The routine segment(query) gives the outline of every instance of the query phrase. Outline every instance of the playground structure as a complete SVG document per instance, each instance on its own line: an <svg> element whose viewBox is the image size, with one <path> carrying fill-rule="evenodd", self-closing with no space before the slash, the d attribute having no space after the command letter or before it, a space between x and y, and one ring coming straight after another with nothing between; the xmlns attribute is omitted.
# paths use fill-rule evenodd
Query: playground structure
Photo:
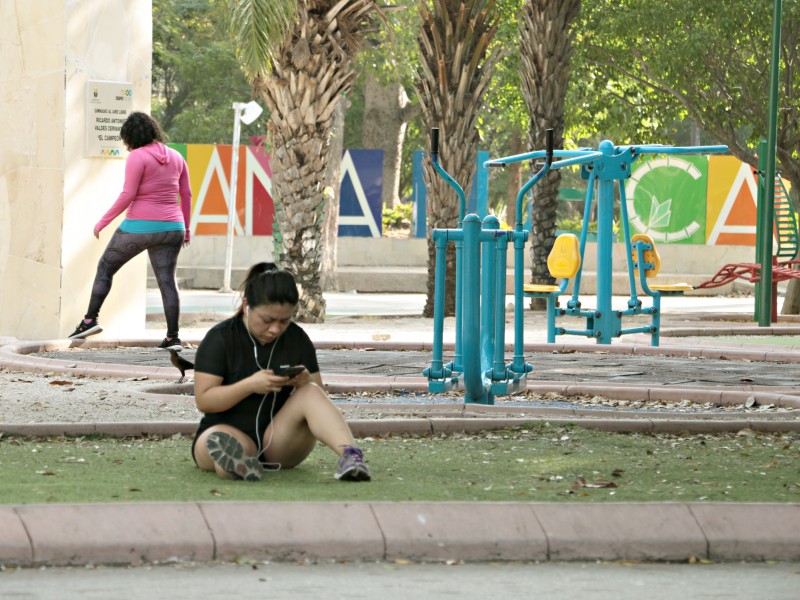
<svg viewBox="0 0 800 600"><path fill-rule="evenodd" d="M772 232L776 244L772 260L770 284L771 290L770 322L777 322L777 284L792 279L800 279L800 261L797 257L800 246L797 219L788 193L780 176L776 176L774 182L774 204ZM758 285L762 285L761 276L762 271L760 262L727 263L710 279L696 286L695 289L718 288L739 279ZM761 163L757 172L759 180L757 205L761 205L765 197L765 181L763 165ZM759 222L757 229L757 239L761 240L769 229ZM764 160L763 143L759 153L760 163ZM757 241L757 247L761 248L762 242ZM762 296L757 293L757 303ZM757 305L756 313L760 312Z"/></svg>
<svg viewBox="0 0 800 600"><path fill-rule="evenodd" d="M458 227L454 229L435 229L432 233L436 256L435 277L433 349L432 365L424 371L431 392L451 391L463 383L466 403L494 404L494 395L512 393L523 388L532 366L524 361L523 297L541 297L547 300L548 343L554 343L556 335L578 335L593 338L600 344L610 344L613 338L632 333L649 333L652 346L659 346L661 295L678 295L693 288L685 284L661 285L648 281L658 273L660 259L651 237L645 234L631 237L624 188L619 182L630 177L632 163L648 154L690 154L727 152L727 146L676 147L661 145L637 145L615 146L609 141L602 141L597 149L553 150L552 129L547 132L546 149L487 161L485 166L496 167L516 162L544 160L543 166L519 189L516 200L516 221L513 231L499 230L499 221L493 216L465 215L465 196L463 188L440 166L438 158L438 129L433 129L431 159L435 170L458 194L460 202ZM522 225L523 199L549 170L580 164L582 178L588 181L582 227L579 240L573 235L556 241L548 263L552 275L563 279L559 286L524 285L524 251L528 236ZM624 309L612 308L612 256L615 183L619 194L630 294ZM443 362L443 341L446 249L449 242L454 242L456 251L455 300L456 339L453 362ZM597 308L583 308L579 299L581 273L594 197L597 201ZM510 242L514 249L514 336L512 361L505 363L505 293L506 251ZM557 319L566 316L586 318L582 330L557 327ZM649 325L623 328L623 318L650 315ZM565 308L556 307L556 298L565 292L571 281L574 286ZM644 294L652 299L650 306L644 306L636 287L636 274Z"/></svg>

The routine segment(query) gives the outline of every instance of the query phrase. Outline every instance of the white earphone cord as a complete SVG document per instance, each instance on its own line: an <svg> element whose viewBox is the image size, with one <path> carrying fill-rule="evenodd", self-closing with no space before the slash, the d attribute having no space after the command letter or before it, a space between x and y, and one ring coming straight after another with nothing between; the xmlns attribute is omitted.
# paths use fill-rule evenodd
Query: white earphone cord
<svg viewBox="0 0 800 600"><path fill-rule="evenodd" d="M256 458L261 459L261 455L268 449L271 444L274 432L274 426L273 422L275 405L277 400L276 392L272 391L264 394L257 410L254 427L257 441L257 451ZM273 399L271 406L269 423L273 425L270 431L270 435L266 445L262 448L262 441L259 429L259 422L261 410L266 399L272 393ZM266 369L261 366L258 359L257 346L247 324L243 319L244 326L253 345L254 356L256 364L259 369L263 370L269 369L274 351L281 336L275 339L269 356ZM283 466L279 463L272 463L261 461L266 470L278 472ZM249 315L249 310L245 310L245 316Z"/></svg>

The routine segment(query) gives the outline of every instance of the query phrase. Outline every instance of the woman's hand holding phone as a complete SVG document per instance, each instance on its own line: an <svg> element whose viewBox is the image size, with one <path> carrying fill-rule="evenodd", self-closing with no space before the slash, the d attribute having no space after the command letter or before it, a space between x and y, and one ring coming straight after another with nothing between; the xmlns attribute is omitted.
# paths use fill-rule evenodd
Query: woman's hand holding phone
<svg viewBox="0 0 800 600"><path fill-rule="evenodd" d="M252 393L261 394L265 394L280 391L283 386L287 385L286 378L276 374L271 370L262 370L257 371L248 378L251 384Z"/></svg>
<svg viewBox="0 0 800 600"><path fill-rule="evenodd" d="M301 387L310 381L310 374L303 365L282 365L275 368L275 373L288 378L284 385L292 386L296 388Z"/></svg>

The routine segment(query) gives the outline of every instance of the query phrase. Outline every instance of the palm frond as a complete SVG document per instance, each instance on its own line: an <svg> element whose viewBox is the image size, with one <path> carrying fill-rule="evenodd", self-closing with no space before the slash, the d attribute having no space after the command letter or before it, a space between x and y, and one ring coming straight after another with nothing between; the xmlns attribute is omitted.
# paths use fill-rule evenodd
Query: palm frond
<svg viewBox="0 0 800 600"><path fill-rule="evenodd" d="M230 31L237 42L237 52L240 63L247 76L251 79L268 75L271 67L271 58L281 47L286 37L294 24L298 14L298 4L296 0L226 0L228 10Z"/></svg>

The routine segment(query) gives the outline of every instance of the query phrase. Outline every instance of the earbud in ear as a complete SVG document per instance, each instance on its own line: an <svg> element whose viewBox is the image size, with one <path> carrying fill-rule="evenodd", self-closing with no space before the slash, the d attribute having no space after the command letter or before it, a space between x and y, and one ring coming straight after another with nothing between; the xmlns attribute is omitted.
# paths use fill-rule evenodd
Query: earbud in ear
<svg viewBox="0 0 800 600"><path fill-rule="evenodd" d="M245 317L249 317L249 307L247 304L244 309L244 313Z"/></svg>

